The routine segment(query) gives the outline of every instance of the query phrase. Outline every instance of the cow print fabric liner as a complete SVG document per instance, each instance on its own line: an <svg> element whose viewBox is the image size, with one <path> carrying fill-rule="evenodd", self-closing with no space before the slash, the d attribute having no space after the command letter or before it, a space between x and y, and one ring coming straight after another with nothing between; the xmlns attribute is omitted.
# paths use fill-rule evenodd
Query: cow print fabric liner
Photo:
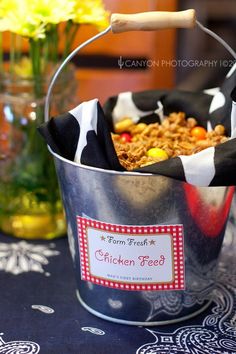
<svg viewBox="0 0 236 354"><path fill-rule="evenodd" d="M150 123L163 121L163 116L173 112L184 111L187 117L195 117L200 125L204 126L209 132L218 124L223 124L230 139L226 142L215 147L211 147L190 156L180 156L140 168L134 172L157 174L181 180L197 186L219 186L236 185L236 63L228 73L221 87L213 90L206 90L202 92L171 91L165 90L153 90L135 93L129 92L124 92L114 97L110 97L102 108L97 99L82 103L70 111L53 119L39 127L39 131L54 152L69 160L81 164L109 170L124 171L118 160L112 141L110 132L116 122L125 117L131 117L135 123L142 122Z"/></svg>

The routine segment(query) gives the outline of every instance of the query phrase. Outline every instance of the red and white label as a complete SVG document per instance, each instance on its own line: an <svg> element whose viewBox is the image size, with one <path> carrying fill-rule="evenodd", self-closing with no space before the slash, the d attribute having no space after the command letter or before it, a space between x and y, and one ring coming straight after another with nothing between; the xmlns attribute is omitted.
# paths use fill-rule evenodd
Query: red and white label
<svg viewBox="0 0 236 354"><path fill-rule="evenodd" d="M169 225L135 226L110 224L78 216L77 218L81 267L81 279L103 286L125 290L149 290L181 290L185 289L184 266L183 225Z"/></svg>

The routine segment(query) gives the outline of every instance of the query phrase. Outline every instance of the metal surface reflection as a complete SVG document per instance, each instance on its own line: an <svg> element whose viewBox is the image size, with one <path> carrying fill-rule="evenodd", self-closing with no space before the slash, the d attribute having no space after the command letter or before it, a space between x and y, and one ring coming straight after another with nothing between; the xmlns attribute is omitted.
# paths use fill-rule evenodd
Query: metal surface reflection
<svg viewBox="0 0 236 354"><path fill-rule="evenodd" d="M202 311L209 305L214 285L218 257L221 249L227 219L234 188L217 187L217 194L212 193L215 188L196 187L190 186L185 183L161 176L119 173L83 166L79 166L54 154L54 158L65 208L69 230L70 245L73 245L73 258L78 287L77 294L82 305L89 311L100 317L116 322L139 325L154 325L175 322L188 318ZM84 216L104 222L125 225L183 224L184 230L184 242L186 291L127 291L108 288L81 280L79 251L76 216ZM214 230L214 237L208 232ZM212 199L213 194L217 196Z"/></svg>

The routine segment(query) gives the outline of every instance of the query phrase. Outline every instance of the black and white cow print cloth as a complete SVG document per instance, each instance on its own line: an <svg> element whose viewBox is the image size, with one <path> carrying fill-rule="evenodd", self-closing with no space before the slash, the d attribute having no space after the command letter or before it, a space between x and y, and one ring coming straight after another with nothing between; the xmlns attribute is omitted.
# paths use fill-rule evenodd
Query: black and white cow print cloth
<svg viewBox="0 0 236 354"><path fill-rule="evenodd" d="M115 152L110 133L114 124L125 116L131 117L135 123L140 122L150 123L163 120L164 115L174 112L182 111L186 113L187 117L194 116L198 121L199 125L203 126L209 131L213 129L215 125L220 124L224 125L230 138L228 141L215 147L211 147L190 156L180 156L140 168L134 172L158 174L184 181L197 186L209 186L236 185L236 63L228 74L221 88L199 92L191 92L160 90L147 91L135 93L127 92L121 93L117 96L109 98L102 109L97 99L82 103L75 108L61 116L52 119L47 123L39 127L39 131L53 151L67 159L74 161L79 164L120 171L125 171L120 164Z"/></svg>

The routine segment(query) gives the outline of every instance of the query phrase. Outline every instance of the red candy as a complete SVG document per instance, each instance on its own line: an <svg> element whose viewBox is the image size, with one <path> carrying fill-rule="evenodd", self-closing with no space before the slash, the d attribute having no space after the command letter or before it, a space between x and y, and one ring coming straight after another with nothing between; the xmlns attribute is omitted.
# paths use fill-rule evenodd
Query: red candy
<svg viewBox="0 0 236 354"><path fill-rule="evenodd" d="M132 138L132 136L128 133L122 133L120 136L120 138L121 142L126 143L131 142Z"/></svg>

